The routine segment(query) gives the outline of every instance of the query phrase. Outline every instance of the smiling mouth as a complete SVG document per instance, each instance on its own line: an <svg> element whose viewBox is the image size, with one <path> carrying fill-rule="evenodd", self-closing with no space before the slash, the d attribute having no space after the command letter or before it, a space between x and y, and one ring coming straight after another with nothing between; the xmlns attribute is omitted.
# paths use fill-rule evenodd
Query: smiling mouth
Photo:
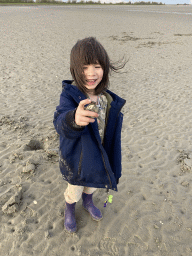
<svg viewBox="0 0 192 256"><path fill-rule="evenodd" d="M94 79L92 80L87 80L87 83L91 85L95 83L97 80L98 79Z"/></svg>

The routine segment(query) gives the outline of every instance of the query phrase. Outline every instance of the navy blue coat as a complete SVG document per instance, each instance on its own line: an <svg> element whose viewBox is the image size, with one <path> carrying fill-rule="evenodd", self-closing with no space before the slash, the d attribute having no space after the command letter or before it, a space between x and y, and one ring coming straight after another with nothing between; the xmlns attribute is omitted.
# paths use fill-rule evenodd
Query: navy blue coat
<svg viewBox="0 0 192 256"><path fill-rule="evenodd" d="M111 95L113 99L108 117L108 121L106 125L105 134L103 144L101 142L97 122L95 122L83 127L75 127L75 113L80 101L86 99L86 97L76 86L72 85L72 81L66 80L63 83L63 90L60 97L60 105L56 107L56 111L54 114L54 125L57 132L60 136L60 169L64 179L72 185L76 185L117 190L117 182L121 175L121 131L123 118L123 114L120 112L126 101L115 94L108 90L106 92Z"/></svg>

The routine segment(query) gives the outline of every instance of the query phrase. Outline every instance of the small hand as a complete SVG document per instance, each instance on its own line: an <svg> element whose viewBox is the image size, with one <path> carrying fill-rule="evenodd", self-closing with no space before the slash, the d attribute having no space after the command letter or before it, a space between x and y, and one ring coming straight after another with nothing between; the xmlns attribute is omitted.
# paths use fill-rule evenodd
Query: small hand
<svg viewBox="0 0 192 256"><path fill-rule="evenodd" d="M96 122L94 121L96 120L90 117L98 118L96 117L100 116L95 112L87 110L84 109L84 106L92 102L91 101L90 99L85 99L87 100L83 100L80 102L75 114L75 121L77 125L81 126L85 126L89 124L90 123Z"/></svg>

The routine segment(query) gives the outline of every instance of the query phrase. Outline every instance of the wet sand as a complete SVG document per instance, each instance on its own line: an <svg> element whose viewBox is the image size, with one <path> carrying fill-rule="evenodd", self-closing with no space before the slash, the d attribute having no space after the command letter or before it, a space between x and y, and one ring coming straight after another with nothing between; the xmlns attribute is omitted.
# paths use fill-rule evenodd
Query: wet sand
<svg viewBox="0 0 192 256"><path fill-rule="evenodd" d="M0 40L0 171L0 255L21 256L33 255L60 256L81 255L86 256L136 256L169 256L192 255L192 139L192 102L191 98L192 80L191 64L192 44L192 6L46 6L14 7L0 6L1 35ZM113 203L103 207L106 195L103 189L98 189L94 196L94 202L101 209L104 219L100 222L94 222L78 202L76 214L78 231L72 235L67 233L63 228L64 200L63 194L67 184L62 179L58 164L58 137L52 123L54 111L59 102L62 80L71 78L69 70L69 56L71 48L77 40L89 36L94 36L104 45L112 60L116 61L125 55L129 60L122 74L112 74L110 89L128 101L123 109L124 119L122 134L122 177L118 186L119 193L113 192Z"/></svg>

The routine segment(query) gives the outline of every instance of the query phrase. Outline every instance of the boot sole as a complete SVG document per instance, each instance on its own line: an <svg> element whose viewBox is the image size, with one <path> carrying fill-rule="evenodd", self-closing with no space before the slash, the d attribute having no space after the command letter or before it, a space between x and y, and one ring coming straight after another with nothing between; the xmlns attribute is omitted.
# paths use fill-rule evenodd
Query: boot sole
<svg viewBox="0 0 192 256"><path fill-rule="evenodd" d="M64 225L66 231L68 231L66 232L71 234L76 233L77 229L74 230L76 231L71 230L73 231L68 230Z"/></svg>
<svg viewBox="0 0 192 256"><path fill-rule="evenodd" d="M93 220L98 222L103 219L103 216L99 219L94 218L88 210L83 206L84 210L86 210L91 216Z"/></svg>

